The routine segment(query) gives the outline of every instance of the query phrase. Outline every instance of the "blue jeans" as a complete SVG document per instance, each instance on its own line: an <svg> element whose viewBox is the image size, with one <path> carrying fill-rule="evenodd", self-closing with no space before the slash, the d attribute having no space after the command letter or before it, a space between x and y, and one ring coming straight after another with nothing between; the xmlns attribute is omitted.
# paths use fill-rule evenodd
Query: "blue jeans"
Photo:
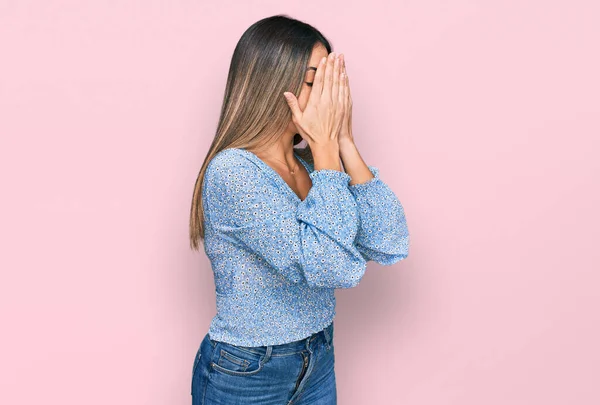
<svg viewBox="0 0 600 405"><path fill-rule="evenodd" d="M254 404L271 405L337 405L337 398L334 365L333 322L324 329L304 339L284 344L253 347L240 346L213 340L206 334L198 350L193 364L191 390L193 405L250 405Z"/></svg>

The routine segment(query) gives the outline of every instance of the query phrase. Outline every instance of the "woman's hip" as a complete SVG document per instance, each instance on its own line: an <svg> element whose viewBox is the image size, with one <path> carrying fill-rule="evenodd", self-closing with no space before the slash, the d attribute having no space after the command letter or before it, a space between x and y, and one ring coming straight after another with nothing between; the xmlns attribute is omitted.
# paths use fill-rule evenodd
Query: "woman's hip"
<svg viewBox="0 0 600 405"><path fill-rule="evenodd" d="M335 404L335 387L333 331L333 322L328 327L301 340L279 345L252 347L239 346L219 341L211 340L207 332L196 355L193 366L191 391L194 405L199 405L236 403L242 399L244 404L288 404L291 400L295 404L317 394L327 402L318 402L325 404ZM319 382L318 386L312 382Z"/></svg>

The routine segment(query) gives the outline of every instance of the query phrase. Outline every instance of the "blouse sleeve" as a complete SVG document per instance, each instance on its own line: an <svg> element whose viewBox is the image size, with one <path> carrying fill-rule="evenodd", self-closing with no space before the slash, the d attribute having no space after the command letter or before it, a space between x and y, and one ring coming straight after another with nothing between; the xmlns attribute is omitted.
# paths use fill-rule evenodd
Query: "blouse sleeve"
<svg viewBox="0 0 600 405"><path fill-rule="evenodd" d="M379 176L379 168L368 165L369 169L374 177L366 182L347 186L357 201L360 220L355 243L366 261L374 261L382 265L391 265L407 257L409 250L409 234L403 206L397 197L387 184Z"/></svg>
<svg viewBox="0 0 600 405"><path fill-rule="evenodd" d="M290 209L290 205L277 197L277 186L252 162L239 155L222 159L223 154L217 154L210 162L205 174L206 201L205 216L215 231L236 244L250 250L273 269L294 283L305 282L312 287L348 288L356 286L366 271L366 261L353 243L357 234L359 217L356 202L348 187L350 177L346 172L324 169L311 172L312 186L305 200L298 203L297 209Z"/></svg>

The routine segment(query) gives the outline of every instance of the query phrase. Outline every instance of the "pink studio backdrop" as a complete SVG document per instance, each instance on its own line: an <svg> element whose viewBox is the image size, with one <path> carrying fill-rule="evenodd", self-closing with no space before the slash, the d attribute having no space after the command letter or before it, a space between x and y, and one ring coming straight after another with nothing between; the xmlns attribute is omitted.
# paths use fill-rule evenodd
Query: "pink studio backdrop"
<svg viewBox="0 0 600 405"><path fill-rule="evenodd" d="M215 312L214 281L205 252L193 253L188 246L188 220L193 184L215 131L231 54L244 29L264 17L282 12L316 25L346 57L354 102L354 126L359 150L368 164L374 164L405 206L411 237L410 258L387 268L371 262L358 288L337 291L336 366L339 404L464 405L600 404L600 248L599 193L600 107L600 7L595 1L370 1L234 2L162 1L0 1L0 171L2 188L0 278L0 404L119 404L189 404L192 360Z"/></svg>

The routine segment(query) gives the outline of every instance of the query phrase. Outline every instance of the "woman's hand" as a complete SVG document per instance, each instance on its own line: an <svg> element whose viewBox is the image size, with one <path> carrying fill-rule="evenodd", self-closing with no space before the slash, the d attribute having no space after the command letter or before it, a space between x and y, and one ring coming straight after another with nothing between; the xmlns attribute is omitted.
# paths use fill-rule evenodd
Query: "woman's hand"
<svg viewBox="0 0 600 405"><path fill-rule="evenodd" d="M291 92L285 92L286 99L292 113L292 119L297 128L299 133L308 143L315 159L314 170L325 169L341 170L339 159L339 146L338 139L345 113L347 96L346 91L347 87L345 77L342 71L339 58L335 58L335 53L333 52L327 57L322 59L317 69L308 101L304 111L300 110L297 99Z"/></svg>
<svg viewBox="0 0 600 405"><path fill-rule="evenodd" d="M343 72L345 76L346 92L346 96L344 99L345 109L344 107L345 113L342 121L342 125L338 137L338 143L342 146L346 142L352 144L354 141L352 131L352 100L350 92L350 88L345 66L345 59L343 55L341 57L342 74Z"/></svg>

